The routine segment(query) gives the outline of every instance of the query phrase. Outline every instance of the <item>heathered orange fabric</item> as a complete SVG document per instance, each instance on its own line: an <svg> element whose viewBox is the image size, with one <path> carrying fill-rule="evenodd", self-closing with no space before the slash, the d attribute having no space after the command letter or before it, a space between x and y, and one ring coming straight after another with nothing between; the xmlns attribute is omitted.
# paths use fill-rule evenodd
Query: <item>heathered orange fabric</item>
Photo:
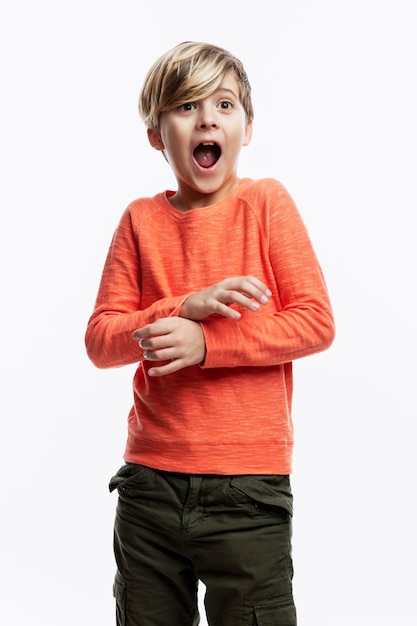
<svg viewBox="0 0 417 626"><path fill-rule="evenodd" d="M104 269L94 312L89 320L86 337L88 355L97 367L106 368L139 363L134 378L134 403L129 415L125 460L169 471L192 473L233 474L289 474L292 470L293 428L291 414L292 360L327 349L334 338L333 316L323 276L300 215L288 193L278 181L242 179L230 196L218 204L184 213L173 208L167 200L172 191L136 200L125 211L114 235ZM143 360L143 352L132 338L132 331L162 317L177 315L186 296L230 276L253 274L266 284L273 293L268 304L255 313L241 307L242 318L236 321L215 315L202 321L208 351L204 365L188 367L164 377L150 377L145 374L150 364Z"/></svg>

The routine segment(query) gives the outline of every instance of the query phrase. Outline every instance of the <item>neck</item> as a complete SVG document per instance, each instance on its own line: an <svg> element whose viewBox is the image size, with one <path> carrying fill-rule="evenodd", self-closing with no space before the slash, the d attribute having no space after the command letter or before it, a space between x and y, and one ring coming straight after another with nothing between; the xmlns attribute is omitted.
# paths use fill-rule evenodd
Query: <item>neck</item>
<svg viewBox="0 0 417 626"><path fill-rule="evenodd" d="M212 193L203 194L189 188L184 189L180 185L176 193L168 199L172 206L176 209L182 212L187 212L195 209L204 208L219 203L232 193L241 180L235 176L228 184Z"/></svg>

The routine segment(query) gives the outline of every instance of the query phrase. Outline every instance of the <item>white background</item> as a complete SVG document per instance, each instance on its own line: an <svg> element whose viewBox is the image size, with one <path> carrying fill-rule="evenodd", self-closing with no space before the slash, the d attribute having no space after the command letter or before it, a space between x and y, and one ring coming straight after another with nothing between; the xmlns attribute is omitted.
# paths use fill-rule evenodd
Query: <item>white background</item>
<svg viewBox="0 0 417 626"><path fill-rule="evenodd" d="M358 0L189 2L122 0L16 0L2 3L0 17L1 91L0 139L1 161L1 502L0 605L4 625L109 626L114 623L111 590L114 568L111 541L116 496L107 494L107 481L122 462L127 414L131 401L131 369L97 371L84 354L84 335L111 235L125 206L135 197L152 194L175 185L168 166L149 146L135 106L144 75L156 57L183 40L202 40L225 46L243 60L252 83L255 112L254 140L241 156L240 176L272 176L283 181L298 204L309 230L328 283L337 322L337 337L331 350L295 364L294 420L296 425L294 550L296 599L300 626L415 626L417 577L415 424L416 416L415 316L416 254L416 21L412 1Z"/></svg>

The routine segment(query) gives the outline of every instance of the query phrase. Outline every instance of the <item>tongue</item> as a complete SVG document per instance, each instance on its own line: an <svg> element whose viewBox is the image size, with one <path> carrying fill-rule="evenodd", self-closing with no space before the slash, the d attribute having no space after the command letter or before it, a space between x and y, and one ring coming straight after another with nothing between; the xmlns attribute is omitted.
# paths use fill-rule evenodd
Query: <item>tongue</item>
<svg viewBox="0 0 417 626"><path fill-rule="evenodd" d="M194 152L194 157L197 162L201 167L208 168L215 164L219 157L219 150L217 146L211 146L199 145Z"/></svg>

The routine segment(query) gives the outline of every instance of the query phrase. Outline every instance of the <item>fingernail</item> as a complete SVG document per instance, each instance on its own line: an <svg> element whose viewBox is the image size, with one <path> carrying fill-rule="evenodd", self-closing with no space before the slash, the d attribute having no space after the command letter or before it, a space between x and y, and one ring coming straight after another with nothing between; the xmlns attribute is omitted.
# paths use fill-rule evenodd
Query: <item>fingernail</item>
<svg viewBox="0 0 417 626"><path fill-rule="evenodd" d="M263 295L261 298L261 302L264 304L268 302L268 299L266 295Z"/></svg>
<svg viewBox="0 0 417 626"><path fill-rule="evenodd" d="M272 292L268 289L266 289L265 294L266 292L266 296L270 297L272 296Z"/></svg>

